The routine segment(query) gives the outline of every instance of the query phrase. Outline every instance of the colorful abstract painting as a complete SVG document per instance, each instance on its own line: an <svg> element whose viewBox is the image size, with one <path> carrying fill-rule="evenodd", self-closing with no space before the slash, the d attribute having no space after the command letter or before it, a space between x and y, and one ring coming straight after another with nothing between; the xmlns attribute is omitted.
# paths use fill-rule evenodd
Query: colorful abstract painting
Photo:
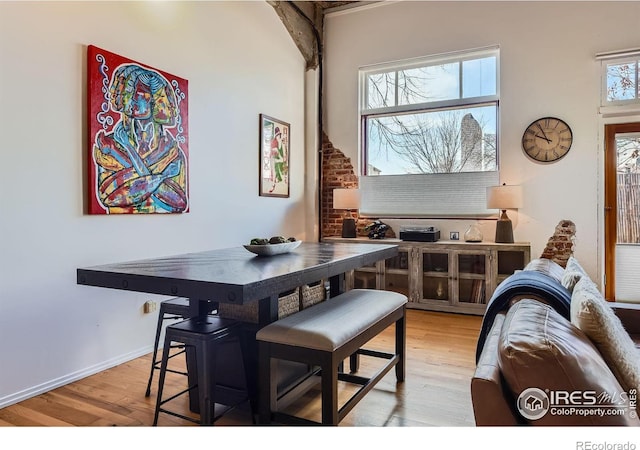
<svg viewBox="0 0 640 450"><path fill-rule="evenodd" d="M89 162L89 200L88 213L93 214L126 214L185 213L189 211L188 179L188 80L167 73L93 46L88 46L88 66Z"/></svg>

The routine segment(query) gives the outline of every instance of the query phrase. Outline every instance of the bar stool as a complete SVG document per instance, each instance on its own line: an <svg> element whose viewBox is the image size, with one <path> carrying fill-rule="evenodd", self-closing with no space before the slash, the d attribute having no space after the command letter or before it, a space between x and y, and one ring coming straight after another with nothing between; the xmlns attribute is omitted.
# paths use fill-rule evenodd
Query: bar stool
<svg viewBox="0 0 640 450"><path fill-rule="evenodd" d="M215 414L216 364L218 346L226 340L239 339L239 330L242 322L230 319L225 319L215 316L209 316L204 320L195 317L167 326L165 334L165 342L161 360L157 398L153 426L157 425L158 417L161 412L203 425L211 425L223 415L239 404L248 400L248 396L245 391L239 401L231 405L224 405L223 411L217 415ZM186 346L186 350L193 351L196 373L196 384L190 385L185 389L166 399L162 398L167 367L170 357L170 351L172 343L177 343ZM164 404L195 389L198 388L198 401L200 420L163 408Z"/></svg>
<svg viewBox="0 0 640 450"><path fill-rule="evenodd" d="M191 317L189 305L189 299L185 298L173 298L161 302L158 317L150 373L147 387L145 397L149 397L151 392L151 388L154 372L155 370L159 370L161 360L156 358L161 334L164 322L168 320L173 320L186 319ZM170 359L184 353L184 345L173 345L171 348L181 350L170 355ZM167 371L187 376L186 372L169 369ZM208 312L211 314L215 313L215 304L211 302L211 310Z"/></svg>
<svg viewBox="0 0 640 450"><path fill-rule="evenodd" d="M161 360L157 358L157 354L159 342L164 322L168 320L176 320L190 318L189 300L185 298L174 298L160 302L160 310L158 316L151 367L145 397L150 397L151 387L154 371L160 369L160 364ZM175 353L170 356L171 358L184 353L184 345L175 345L171 348L178 348L182 350ZM168 370L171 372L186 375L186 372L172 370Z"/></svg>

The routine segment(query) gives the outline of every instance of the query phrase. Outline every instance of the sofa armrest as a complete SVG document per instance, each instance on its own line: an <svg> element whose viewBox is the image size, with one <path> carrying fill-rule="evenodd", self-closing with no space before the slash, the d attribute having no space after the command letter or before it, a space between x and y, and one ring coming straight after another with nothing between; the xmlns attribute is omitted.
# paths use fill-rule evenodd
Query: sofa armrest
<svg viewBox="0 0 640 450"><path fill-rule="evenodd" d="M471 381L471 395L475 421L477 426L510 426L520 424L514 411L515 404L511 398L511 394L503 388L503 380L498 362L498 341L506 313L501 313L496 316L478 361L474 375Z"/></svg>
<svg viewBox="0 0 640 450"><path fill-rule="evenodd" d="M640 335L640 304L610 302L609 304L622 323L626 331L631 335Z"/></svg>

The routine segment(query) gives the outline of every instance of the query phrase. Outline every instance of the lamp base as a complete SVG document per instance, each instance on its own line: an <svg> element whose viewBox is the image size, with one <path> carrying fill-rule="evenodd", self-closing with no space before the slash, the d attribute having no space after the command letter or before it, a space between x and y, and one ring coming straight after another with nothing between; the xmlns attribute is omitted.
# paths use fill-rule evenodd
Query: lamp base
<svg viewBox="0 0 640 450"><path fill-rule="evenodd" d="M345 218L344 220L343 218L342 233L342 237L345 238L354 238L357 236L356 229L355 219L351 218Z"/></svg>
<svg viewBox="0 0 640 450"><path fill-rule="evenodd" d="M503 210L501 216L497 222L496 226L495 243L514 243L512 223L506 214L506 210Z"/></svg>

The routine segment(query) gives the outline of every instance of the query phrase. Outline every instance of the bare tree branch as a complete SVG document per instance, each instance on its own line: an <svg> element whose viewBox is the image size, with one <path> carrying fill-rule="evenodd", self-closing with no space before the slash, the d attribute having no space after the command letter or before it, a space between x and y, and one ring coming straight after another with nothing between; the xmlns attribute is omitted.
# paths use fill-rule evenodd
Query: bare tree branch
<svg viewBox="0 0 640 450"><path fill-rule="evenodd" d="M408 163L407 172L430 173L448 173L470 171L489 170L495 166L495 140L485 139L481 131L464 139L462 132L463 117L461 111L449 111L440 114L440 120L436 123L430 124L426 114L388 116L374 119L370 123L370 134L380 141L381 149L387 156L391 153Z"/></svg>

